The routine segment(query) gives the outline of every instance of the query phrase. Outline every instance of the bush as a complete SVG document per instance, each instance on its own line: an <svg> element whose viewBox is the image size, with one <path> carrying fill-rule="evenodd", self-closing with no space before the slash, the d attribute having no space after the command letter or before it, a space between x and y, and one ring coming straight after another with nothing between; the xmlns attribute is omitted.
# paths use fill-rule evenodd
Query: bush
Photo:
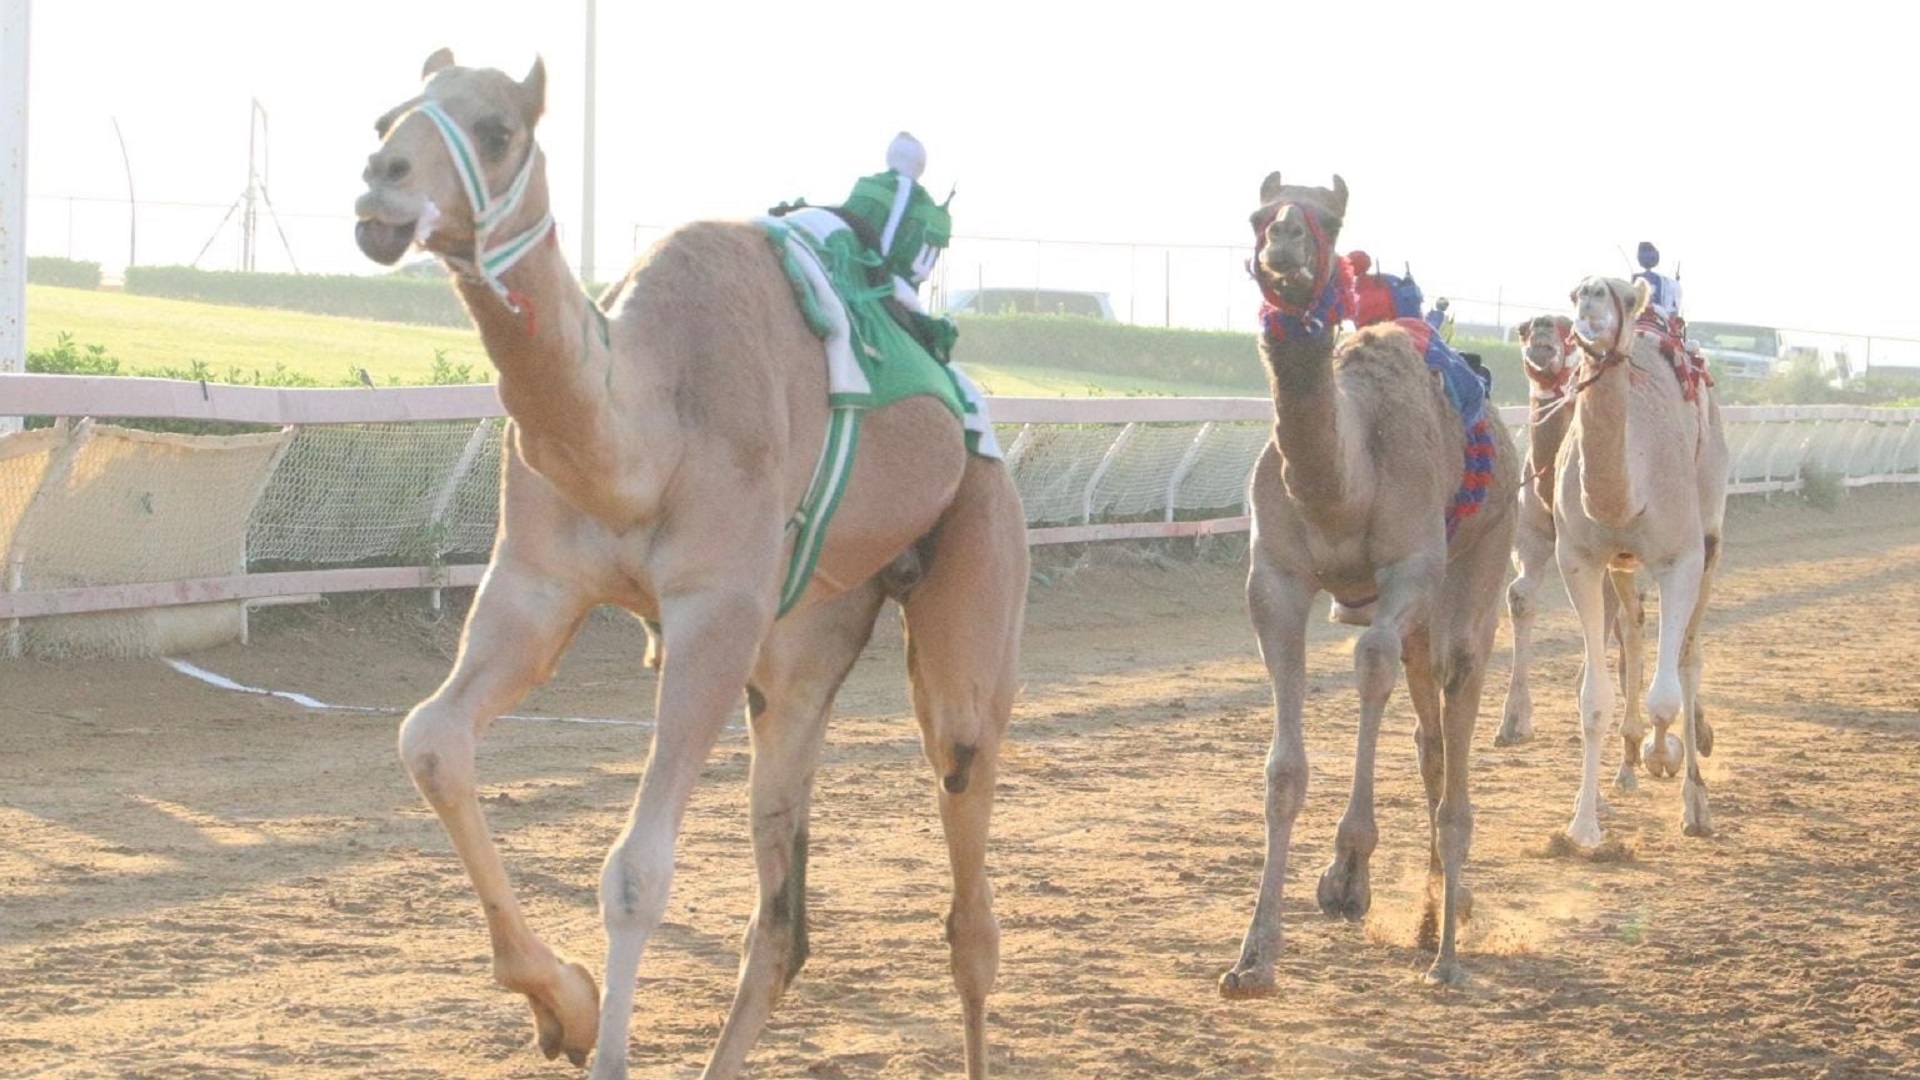
<svg viewBox="0 0 1920 1080"><path fill-rule="evenodd" d="M102 279L101 265L97 262L82 261L56 257L30 256L27 261L27 281L33 284L88 289L99 289Z"/></svg>
<svg viewBox="0 0 1920 1080"><path fill-rule="evenodd" d="M1070 316L1043 315L954 316L960 332L955 361L1000 366L1035 366L1211 385L1233 393L1264 394L1270 390L1254 333L1148 327ZM1454 343L1458 350L1477 353L1493 375L1493 399L1499 403L1524 403L1528 397L1517 344L1463 339Z"/></svg>
<svg viewBox="0 0 1920 1080"><path fill-rule="evenodd" d="M961 316L954 317L960 333L955 353L956 362L1014 366L1038 366L1206 384L1239 391L1265 393L1268 385L1252 334L1136 326L1073 316L1041 315Z"/></svg>

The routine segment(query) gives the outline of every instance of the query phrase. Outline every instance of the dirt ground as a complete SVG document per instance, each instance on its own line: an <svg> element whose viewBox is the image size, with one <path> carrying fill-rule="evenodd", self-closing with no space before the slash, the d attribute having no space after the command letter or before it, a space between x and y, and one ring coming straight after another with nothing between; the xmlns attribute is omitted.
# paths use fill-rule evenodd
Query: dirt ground
<svg viewBox="0 0 1920 1080"><path fill-rule="evenodd" d="M1355 717L1349 629L1315 625L1307 706L1313 774L1288 886L1279 997L1226 1003L1214 983L1236 954L1262 862L1262 761L1270 734L1270 698L1240 596L1242 564L1107 554L1053 569L1033 590L1023 675L990 855L1005 943L989 1029L996 1073L1023 1077L1611 1076L1770 1077L1920 1076L1920 533L1920 493L1863 491L1835 512L1736 499L1726 568L1707 625L1706 699L1719 735L1709 772L1718 837L1683 838L1677 782L1643 780L1637 793L1611 795L1612 860L1556 853L1578 780L1576 629L1557 588L1538 626L1537 740L1512 750L1492 748L1507 668L1504 627L1475 748L1475 919L1462 940L1470 984L1454 993L1421 985L1428 958L1414 946L1427 834L1404 689L1394 697L1381 758L1374 911L1360 925L1324 920L1312 901L1348 784ZM0 662L0 1075L17 1078L529 1078L580 1075L538 1056L522 1001L492 986L480 911L441 831L396 762L393 714L325 712L201 685L155 662ZM892 614L846 687L818 781L810 872L813 955L750 1059L755 1076L849 1078L957 1075L960 1026L941 930L948 885L931 784L905 700L897 622ZM645 760L644 726L514 720L498 723L481 751L487 807L534 925L557 947L602 966L595 883ZM632 1056L638 1076L690 1076L704 1060L729 1002L754 877L744 827L746 741L737 727L721 742L687 820L670 911L643 964ZM404 710L444 675L455 630L414 599L262 613L253 640L192 658L230 678L340 703ZM645 721L653 690L631 622L598 616L524 715Z"/></svg>

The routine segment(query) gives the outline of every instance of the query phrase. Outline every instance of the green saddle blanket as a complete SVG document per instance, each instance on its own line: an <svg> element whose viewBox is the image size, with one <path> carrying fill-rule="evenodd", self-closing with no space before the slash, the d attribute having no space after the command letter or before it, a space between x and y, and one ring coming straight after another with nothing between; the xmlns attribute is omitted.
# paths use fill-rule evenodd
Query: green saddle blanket
<svg viewBox="0 0 1920 1080"><path fill-rule="evenodd" d="M756 218L782 261L799 306L813 330L827 346L829 370L829 404L835 407L876 408L920 393L938 398L958 419L984 418L984 408L965 376L936 356L897 320L884 301L896 297L890 272L887 285L872 285L869 271L882 265L880 259L838 215L822 208L806 208L778 217ZM936 348L950 349L952 340L950 323L928 319L933 326ZM968 437L969 451L981 452L976 438Z"/></svg>

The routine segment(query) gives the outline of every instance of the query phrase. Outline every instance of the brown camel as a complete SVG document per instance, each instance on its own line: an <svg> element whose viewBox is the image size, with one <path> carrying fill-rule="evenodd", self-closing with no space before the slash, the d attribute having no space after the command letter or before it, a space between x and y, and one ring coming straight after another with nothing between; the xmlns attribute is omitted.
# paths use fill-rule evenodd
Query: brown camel
<svg viewBox="0 0 1920 1080"><path fill-rule="evenodd" d="M542 157L533 129L544 108L544 65L519 82L496 70L461 68L444 49L427 59L421 92L383 117L358 204L357 243L370 258L391 265L417 240L461 273L457 287L499 372L499 394L509 413L500 532L449 678L403 721L399 751L417 786L440 817L480 897L492 942L494 978L530 999L542 1051L581 1063L591 1046L596 1080L624 1077L638 962L668 903L677 832L702 765L744 691L751 737L750 810L760 898L747 927L736 996L704 1075L736 1076L776 1001L807 958L805 874L811 782L833 699L889 596L903 605L911 689L948 844L954 890L946 932L963 1011L968 1076L986 1075L985 1000L997 972L999 932L983 863L1000 742L1010 714L1028 565L1020 501L1001 463L967 454L959 420L931 397L909 397L865 414L849 481L814 571L789 614L777 617L791 516L809 488L829 427L826 360L765 232L748 221L691 223L657 243L597 305L582 294L554 239ZM600 904L608 938L604 997L583 965L560 958L528 928L475 795L475 743L492 720L550 674L582 619L605 602L660 624L663 656L651 753L630 818L603 865Z"/></svg>
<svg viewBox="0 0 1920 1080"><path fill-rule="evenodd" d="M1573 422L1557 458L1554 515L1556 560L1582 625L1586 653L1579 700L1584 753L1581 787L1567 836L1588 848L1600 843L1598 775L1602 736L1611 714L1613 689L1605 674L1603 582L1610 571L1645 567L1658 588L1660 624L1656 670L1645 704L1656 730L1644 754L1650 772L1672 773L1667 729L1680 717L1683 760L1683 830L1692 837L1712 834L1706 786L1698 767L1698 755L1712 752L1712 733L1698 705L1702 665L1698 638L1723 535L1729 456L1711 383L1687 361L1682 343L1635 324L1649 297L1646 282L1588 277L1574 291L1573 335L1586 355L1574 383Z"/></svg>
<svg viewBox="0 0 1920 1080"><path fill-rule="evenodd" d="M1389 323L1334 342L1350 278L1333 249L1346 211L1347 188L1337 176L1332 189L1283 185L1275 172L1261 186L1253 271L1271 308L1261 346L1275 401L1276 424L1250 484L1254 518L1248 596L1252 620L1275 691L1275 736L1266 767L1267 853L1258 898L1239 959L1219 984L1229 998L1272 993L1282 937L1280 906L1292 826L1304 799L1307 775L1302 729L1306 628L1310 607L1323 589L1350 611L1372 611L1354 651L1361 706L1351 798L1336 833L1334 862L1319 880L1318 901L1326 913L1358 919L1370 906L1369 859L1377 840L1373 809L1373 768L1379 725L1402 663L1418 720L1416 746L1430 811L1430 874L1424 939L1437 927L1437 954L1427 980L1450 985L1464 978L1455 947L1457 921L1471 900L1460 879L1472 832L1468 757L1512 536L1518 472L1510 439L1491 407L1478 436L1490 440L1486 500L1454 530L1451 511L1468 475L1463 419L1405 329Z"/></svg>
<svg viewBox="0 0 1920 1080"><path fill-rule="evenodd" d="M1568 391L1574 374L1572 321L1564 316L1541 316L1522 323L1516 332L1529 385L1528 451L1524 463L1525 483L1521 486L1513 555L1517 575L1507 591L1513 633L1513 660L1501 727L1495 737L1495 746L1510 746L1529 740L1533 733L1530 682L1531 634L1536 611L1535 595L1547 576L1554 552L1553 505L1554 464L1574 415ZM1641 761L1641 740L1646 731L1637 700L1642 677L1644 607L1632 570L1617 570L1610 573L1612 587L1605 593L1607 622L1621 650L1619 680L1626 703L1622 734L1626 749L1614 785L1628 791L1637 785L1635 767Z"/></svg>

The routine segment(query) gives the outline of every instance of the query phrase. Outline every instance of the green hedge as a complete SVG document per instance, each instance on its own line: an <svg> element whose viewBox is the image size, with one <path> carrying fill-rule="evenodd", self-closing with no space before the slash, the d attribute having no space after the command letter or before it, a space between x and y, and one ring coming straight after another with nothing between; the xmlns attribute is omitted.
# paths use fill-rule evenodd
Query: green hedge
<svg viewBox="0 0 1920 1080"><path fill-rule="evenodd" d="M102 278L101 263L46 256L30 256L27 260L27 280L33 284L88 289L99 289Z"/></svg>
<svg viewBox="0 0 1920 1080"><path fill-rule="evenodd" d="M446 279L392 275L370 276L253 273L232 271L205 271L183 266L130 267L125 278L125 292L227 305L286 309L318 314L424 325L467 327L471 322Z"/></svg>
<svg viewBox="0 0 1920 1080"><path fill-rule="evenodd" d="M954 360L994 365L1058 368L1217 386L1225 393L1264 394L1269 390L1265 369L1259 357L1255 335L1249 332L1209 331L1144 327L1070 316L1037 315L961 316L954 317L961 331ZM1526 386L1517 344L1460 339L1455 344L1460 350L1479 354L1493 376L1493 399L1500 404L1523 404L1526 400Z"/></svg>
<svg viewBox="0 0 1920 1080"><path fill-rule="evenodd" d="M960 332L954 356L957 362L1012 366L1035 366L1205 384L1248 393L1266 393L1266 376L1251 333L1143 327L1073 316L1012 314L954 317Z"/></svg>

